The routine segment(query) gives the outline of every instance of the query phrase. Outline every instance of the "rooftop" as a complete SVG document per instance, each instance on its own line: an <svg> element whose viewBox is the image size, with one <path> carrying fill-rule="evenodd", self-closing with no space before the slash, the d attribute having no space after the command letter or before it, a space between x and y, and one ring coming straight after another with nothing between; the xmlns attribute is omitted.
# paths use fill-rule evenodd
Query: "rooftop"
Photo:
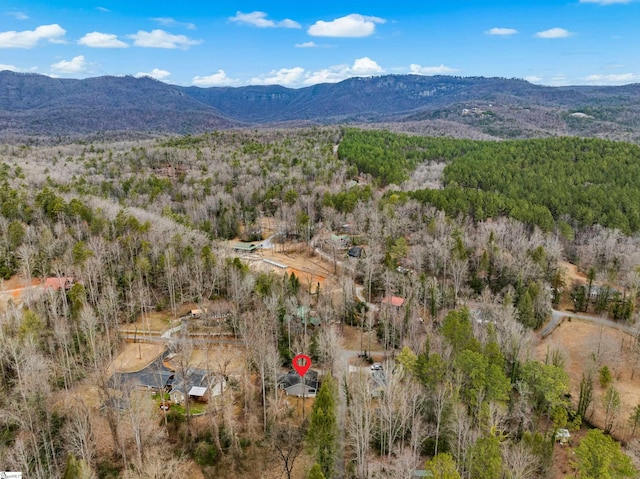
<svg viewBox="0 0 640 479"><path fill-rule="evenodd" d="M394 296L387 296L382 300L382 304L390 304L396 307L401 307L404 303L404 298L402 298Z"/></svg>

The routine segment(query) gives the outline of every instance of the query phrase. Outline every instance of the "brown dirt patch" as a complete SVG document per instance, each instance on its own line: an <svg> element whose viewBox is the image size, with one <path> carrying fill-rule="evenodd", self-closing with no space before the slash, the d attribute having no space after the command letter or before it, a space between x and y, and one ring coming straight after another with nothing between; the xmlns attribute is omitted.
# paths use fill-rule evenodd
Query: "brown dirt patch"
<svg viewBox="0 0 640 479"><path fill-rule="evenodd" d="M29 284L24 279L17 275L13 275L9 280L0 280L0 307L3 309L10 300L16 304L20 304L24 295L30 292L40 294L42 290L41 287L42 281L37 278L32 278Z"/></svg>
<svg viewBox="0 0 640 479"><path fill-rule="evenodd" d="M593 357L598 358L598 368L606 364L613 373L614 380L612 385L620 394L622 407L612 434L616 439L628 439L630 432L627 421L640 396L640 371L634 371L637 360L631 351L632 337L625 332L573 318L564 320L562 324L555 329L553 333L535 347L534 354L538 360L544 361L547 350L556 348L563 352L566 362L565 368L570 377L572 400L576 406L579 396L579 385L582 374L589 364L593 364ZM588 418L595 426L604 427L604 409L602 405L602 395L606 391L599 386L597 370L594 375L594 398L592 402L592 415Z"/></svg>
<svg viewBox="0 0 640 479"><path fill-rule="evenodd" d="M577 265L564 261L559 261L558 265L564 271L565 281L569 287L573 281L586 282L587 280L586 274L579 271Z"/></svg>
<svg viewBox="0 0 640 479"><path fill-rule="evenodd" d="M123 348L108 369L109 374L116 372L133 372L141 370L148 365L165 351L166 347L164 344L136 343L125 343Z"/></svg>
<svg viewBox="0 0 640 479"><path fill-rule="evenodd" d="M370 348L370 352L380 352L384 351L383 345L378 342L376 331L364 332L358 327L345 325L342 329L343 336L343 340L342 342L344 349L352 351L361 351L361 339L362 341L362 346L366 349Z"/></svg>
<svg viewBox="0 0 640 479"><path fill-rule="evenodd" d="M303 417L308 419L310 417L315 399L310 397L300 398L293 396L284 396L289 406L293 411L293 417L301 421ZM303 404L304 406L304 417L303 414Z"/></svg>
<svg viewBox="0 0 640 479"><path fill-rule="evenodd" d="M315 293L318 282L322 286L324 283L326 278L315 274L311 271L307 270L303 270L291 267L287 267L287 272L289 275L294 274L298 279L305 289Z"/></svg>
<svg viewBox="0 0 640 479"><path fill-rule="evenodd" d="M340 287L334 276L334 266L332 262L326 261L320 256L311 252L308 246L303 243L293 243L289 244L281 245L274 245L273 248L261 250L260 254L262 258L271 260L286 266L287 273L294 272L300 281L302 287L307 290L311 284L311 291L315 292L316 285L319 281L323 289L330 291ZM271 270L278 271L283 271L283 269L273 266Z"/></svg>
<svg viewBox="0 0 640 479"><path fill-rule="evenodd" d="M558 264L561 271L563 271L565 285L563 294L562 295L559 307L560 310L571 310L575 307L570 297L569 291L571 291L572 285L575 283L583 284L587 283L586 275L578 270L577 266L571 263L564 261L560 261Z"/></svg>
<svg viewBox="0 0 640 479"><path fill-rule="evenodd" d="M197 368L205 369L216 372L220 372L224 371L227 375L236 376L243 374L246 367L246 353L244 349L236 346L224 345L211 346L207 349L195 349L192 354L190 360L190 365Z"/></svg>
<svg viewBox="0 0 640 479"><path fill-rule="evenodd" d="M144 334L145 332L158 333L162 333L179 323L173 323L170 312L157 312L153 311L140 316L136 322L124 325L122 329L125 329L131 331L137 328L138 333Z"/></svg>

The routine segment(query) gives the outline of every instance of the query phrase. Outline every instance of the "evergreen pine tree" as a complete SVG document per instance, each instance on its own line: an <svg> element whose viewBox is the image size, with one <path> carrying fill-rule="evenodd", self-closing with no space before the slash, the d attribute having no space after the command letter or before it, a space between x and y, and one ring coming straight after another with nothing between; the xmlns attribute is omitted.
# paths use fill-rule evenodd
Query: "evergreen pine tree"
<svg viewBox="0 0 640 479"><path fill-rule="evenodd" d="M336 395L336 385L335 381L329 373L324 379L314 403L310 418L307 439L308 443L324 477L329 478L332 476L334 461L336 450L337 426L335 393Z"/></svg>

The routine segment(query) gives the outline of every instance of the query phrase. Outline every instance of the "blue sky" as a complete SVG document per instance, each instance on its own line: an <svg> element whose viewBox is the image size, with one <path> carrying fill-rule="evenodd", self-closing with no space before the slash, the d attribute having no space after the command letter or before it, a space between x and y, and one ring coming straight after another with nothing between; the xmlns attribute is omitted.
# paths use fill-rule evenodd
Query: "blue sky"
<svg viewBox="0 0 640 479"><path fill-rule="evenodd" d="M640 82L640 0L543 0L533 1L473 0L399 0L393 1L325 0L321 2L288 1L184 1L112 0L34 1L4 0L0 5L0 69L39 73L64 78L82 78L106 75L148 75L168 83L202 86L240 86L252 84L278 84L296 88L324 82L336 82L354 76L403 74L518 77L544 85L595 84L623 84Z"/></svg>

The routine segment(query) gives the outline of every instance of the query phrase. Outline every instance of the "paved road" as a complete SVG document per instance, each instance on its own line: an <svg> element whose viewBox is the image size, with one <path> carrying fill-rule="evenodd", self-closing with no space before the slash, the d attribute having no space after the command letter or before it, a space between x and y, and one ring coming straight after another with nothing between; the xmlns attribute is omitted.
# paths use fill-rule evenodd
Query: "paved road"
<svg viewBox="0 0 640 479"><path fill-rule="evenodd" d="M579 319L607 327L620 330L635 336L638 333L636 329L625 324L619 323L602 317L584 314L575 313L567 311L562 311L552 310L552 317L548 324L541 330L541 335L543 338L552 333L553 331L562 321L566 317Z"/></svg>

